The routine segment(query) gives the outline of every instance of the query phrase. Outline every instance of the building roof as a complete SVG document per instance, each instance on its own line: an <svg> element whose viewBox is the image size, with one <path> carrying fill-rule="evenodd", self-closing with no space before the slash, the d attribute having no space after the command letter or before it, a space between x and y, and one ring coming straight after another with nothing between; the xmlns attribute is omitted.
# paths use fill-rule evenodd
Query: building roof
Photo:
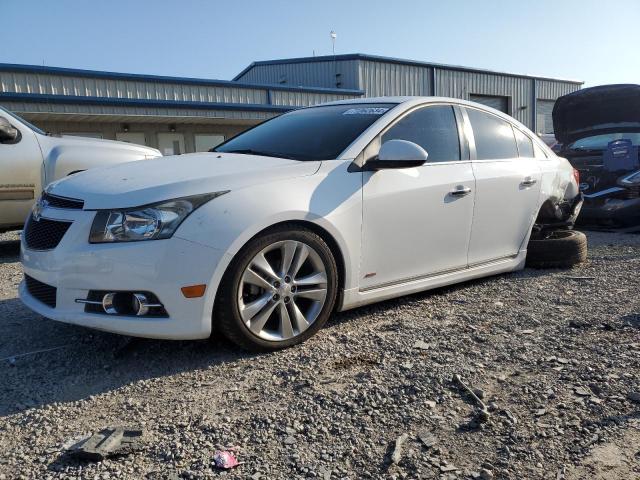
<svg viewBox="0 0 640 480"><path fill-rule="evenodd" d="M115 72L44 66L0 63L0 71L10 71L39 74L48 74L77 77L103 78L117 80L142 81L161 83L173 83L208 86L217 86L233 88L258 89L263 89L302 92L307 93L316 93L364 95L364 90L351 89L295 86L287 85L258 84L242 83L234 81L185 77L179 77Z"/></svg>
<svg viewBox="0 0 640 480"><path fill-rule="evenodd" d="M393 63L405 65L438 68L442 69L475 73L481 73L524 78L572 83L582 85L583 81L525 74L517 74L477 68L413 60L358 53L351 54L331 55L308 57L301 57L285 59L258 61L253 62L232 79L237 81L255 66L274 65L336 61L364 60L385 63Z"/></svg>

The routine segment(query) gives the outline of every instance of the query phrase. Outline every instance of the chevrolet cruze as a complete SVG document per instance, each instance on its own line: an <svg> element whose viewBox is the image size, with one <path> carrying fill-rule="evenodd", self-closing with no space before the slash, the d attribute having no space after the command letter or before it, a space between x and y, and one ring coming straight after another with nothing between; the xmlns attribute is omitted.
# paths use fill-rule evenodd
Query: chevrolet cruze
<svg viewBox="0 0 640 480"><path fill-rule="evenodd" d="M51 184L33 208L21 237L21 258L26 276L19 289L21 299L29 308L51 319L129 335L171 339L207 338L214 327L240 346L256 350L277 349L299 343L319 331L333 312L470 279L523 268L529 237L540 222L567 226L575 218L578 188L572 167L512 117L478 104L446 98L390 97L338 102L296 110L263 123L223 143L215 151L135 162L87 171Z"/></svg>

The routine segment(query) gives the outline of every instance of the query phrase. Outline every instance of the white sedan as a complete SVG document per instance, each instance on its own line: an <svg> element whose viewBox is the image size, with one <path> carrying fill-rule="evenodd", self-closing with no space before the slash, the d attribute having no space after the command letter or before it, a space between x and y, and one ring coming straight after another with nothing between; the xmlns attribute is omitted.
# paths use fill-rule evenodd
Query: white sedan
<svg viewBox="0 0 640 480"><path fill-rule="evenodd" d="M299 343L316 333L334 312L453 283L523 268L531 232L547 225L571 225L578 211L578 186L571 166L513 118L478 104L446 98L390 97L332 103L293 111L248 130L218 147L215 152L134 162L80 173L52 184L34 208L22 235L21 254L26 279L20 285L20 298L29 308L51 319L129 335L171 339L208 338L214 326L241 347L259 350L277 349Z"/></svg>

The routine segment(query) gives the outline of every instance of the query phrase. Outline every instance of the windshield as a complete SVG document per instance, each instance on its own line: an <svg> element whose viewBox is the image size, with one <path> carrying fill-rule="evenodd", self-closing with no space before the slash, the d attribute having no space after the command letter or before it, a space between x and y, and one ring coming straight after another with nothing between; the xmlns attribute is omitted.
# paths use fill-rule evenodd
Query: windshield
<svg viewBox="0 0 640 480"><path fill-rule="evenodd" d="M640 145L640 132L628 132L626 133L615 133L596 135L580 139L569 145L569 149L582 150L602 150L606 149L608 144L612 141L623 139L627 139L631 141L633 145Z"/></svg>
<svg viewBox="0 0 640 480"><path fill-rule="evenodd" d="M6 113L6 114L15 119L35 132L42 135L46 135L46 132L33 125L22 118L14 114L2 107L0 107L0 114Z"/></svg>
<svg viewBox="0 0 640 480"><path fill-rule="evenodd" d="M340 104L300 109L277 117L253 128L216 147L214 151L219 152L253 154L301 160L322 160L335 159L359 136L374 122L396 104Z"/></svg>

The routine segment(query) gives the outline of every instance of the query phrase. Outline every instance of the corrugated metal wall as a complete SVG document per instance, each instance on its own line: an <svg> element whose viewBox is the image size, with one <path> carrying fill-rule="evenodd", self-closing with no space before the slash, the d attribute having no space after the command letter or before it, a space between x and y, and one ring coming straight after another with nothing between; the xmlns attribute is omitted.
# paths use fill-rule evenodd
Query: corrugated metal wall
<svg viewBox="0 0 640 480"><path fill-rule="evenodd" d="M468 100L470 94L502 96L510 97L509 114L529 127L533 127L532 122L531 104L532 94L532 79L481 73L436 69L436 95L457 98Z"/></svg>
<svg viewBox="0 0 640 480"><path fill-rule="evenodd" d="M103 78L31 73L4 71L0 71L0 91L7 92L99 97L104 98L122 98L154 100L188 101L226 103L238 103L261 104L267 103L267 94L265 89L235 88L219 86L120 80Z"/></svg>
<svg viewBox="0 0 640 480"><path fill-rule="evenodd" d="M338 80L340 83L339 88L357 89L359 84L358 68L357 61L327 61L281 64L255 65L237 81L244 83L273 84L279 84L295 86L310 86L328 88L336 88Z"/></svg>
<svg viewBox="0 0 640 480"><path fill-rule="evenodd" d="M359 62L359 84L353 88L359 88L365 91L367 96L373 97L380 96L425 96L431 94L430 69L424 67L394 63L360 60Z"/></svg>
<svg viewBox="0 0 640 480"><path fill-rule="evenodd" d="M554 100L563 95L580 89L581 85L573 82L479 71L472 71L458 68L412 62L403 63L400 59L393 61L359 59L328 61L319 60L295 61L288 63L270 63L254 65L238 80L249 83L278 83L285 80L287 84L308 86L335 87L335 72L341 73L342 87L347 88L364 90L367 97L391 95L408 96L434 95L469 100L471 94L507 97L509 114L533 130L536 126L536 108L535 99Z"/></svg>
<svg viewBox="0 0 640 480"><path fill-rule="evenodd" d="M537 99L554 100L559 97L578 90L582 87L578 84L559 81L537 80L537 90L536 95Z"/></svg>
<svg viewBox="0 0 640 480"><path fill-rule="evenodd" d="M284 105L300 107L313 105L326 102L352 98L360 98L359 96L351 95L342 95L326 93L300 92L276 90L270 92L272 105Z"/></svg>

